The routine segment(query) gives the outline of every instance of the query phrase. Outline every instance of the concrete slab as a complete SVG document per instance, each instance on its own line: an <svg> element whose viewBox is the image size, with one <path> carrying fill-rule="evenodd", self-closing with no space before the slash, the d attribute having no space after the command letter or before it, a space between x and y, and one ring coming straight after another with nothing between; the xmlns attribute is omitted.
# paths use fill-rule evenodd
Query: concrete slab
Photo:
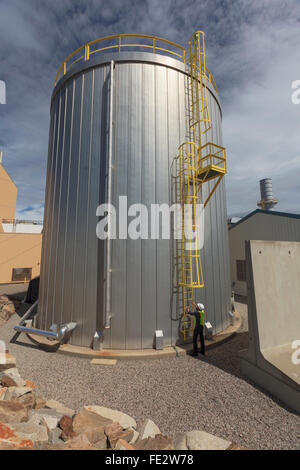
<svg viewBox="0 0 300 470"><path fill-rule="evenodd" d="M33 343L44 350L52 352L56 351L57 353L62 354L89 359L102 359L125 360L143 359L143 360L160 358L173 357L184 355L191 349L191 343L179 346L166 347L162 350L149 349L137 350L93 350L89 348L76 346L68 344L59 345L57 341L51 341L45 337L29 334L28 337ZM241 316L236 312L234 321L234 325L230 325L226 330L216 335L210 340L205 340L206 350L212 349L230 340L236 333L240 329L242 322Z"/></svg>
<svg viewBox="0 0 300 470"><path fill-rule="evenodd" d="M249 326L249 350L240 354L242 372L247 376L298 412L300 412L300 365L293 360L293 355L295 351L293 347L295 341L300 340L300 243L292 242L246 241L248 304Z"/></svg>

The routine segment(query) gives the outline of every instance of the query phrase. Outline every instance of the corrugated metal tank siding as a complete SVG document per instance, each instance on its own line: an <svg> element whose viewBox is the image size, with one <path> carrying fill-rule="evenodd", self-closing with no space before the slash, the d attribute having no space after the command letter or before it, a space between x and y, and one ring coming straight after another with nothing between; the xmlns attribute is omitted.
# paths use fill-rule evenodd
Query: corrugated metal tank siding
<svg viewBox="0 0 300 470"><path fill-rule="evenodd" d="M63 83L52 104L46 200L46 214L40 301L39 308L42 326L47 328L52 323L75 321L79 324L70 339L73 344L89 346L96 328L103 325L105 248L95 235L97 205L105 199L105 164L107 157L109 86L109 65L103 65L82 72ZM171 203L173 160L177 153L178 146L187 139L185 112L185 75L178 66L179 70L143 61L143 63L117 62L115 69L114 94L113 202L117 208L119 195L128 195L128 205L141 202L150 209L151 203ZM165 344L174 344L178 336L178 322L173 321L176 299L172 298L173 271L172 244L169 240L113 240L112 245L112 318L110 330L105 330L104 347L134 349L152 347L154 331L163 328ZM224 180L208 205L205 216L205 230L204 267L206 286L201 292L201 301L205 302L208 318L218 332L227 326L230 297L230 284L225 191ZM213 95L209 94L214 124L214 142L222 144L220 107Z"/></svg>
<svg viewBox="0 0 300 470"><path fill-rule="evenodd" d="M47 183L46 192L45 229L44 235L39 310L41 327L48 328L53 323L76 321L78 325L72 336L72 343L80 345L90 345L96 328L98 309L102 312L102 289L98 289L101 278L98 272L98 258L100 265L103 258L103 243L96 238L96 210L100 202L104 201L105 159L99 157L106 152L108 132L107 94L109 67L104 66L81 74L66 82L55 97L51 110L51 121Z"/></svg>

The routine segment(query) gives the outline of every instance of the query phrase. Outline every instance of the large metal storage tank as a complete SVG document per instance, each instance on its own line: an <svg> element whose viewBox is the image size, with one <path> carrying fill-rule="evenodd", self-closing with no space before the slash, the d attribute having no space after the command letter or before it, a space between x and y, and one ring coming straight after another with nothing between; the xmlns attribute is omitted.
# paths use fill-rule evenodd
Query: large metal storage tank
<svg viewBox="0 0 300 470"><path fill-rule="evenodd" d="M172 183L173 161L177 154L179 145L187 139L186 108L186 72L184 62L160 53L123 50L119 52L101 53L73 65L57 84L52 97L45 211L45 226L43 242L38 327L48 329L52 323L78 322L69 342L81 346L90 346L96 329L102 331L105 321L106 263L107 242L96 238L97 206L107 199L107 185L109 141L111 61L114 61L113 78L112 183L112 202L117 208L119 195L128 195L128 205L141 202L150 208L151 203L172 203ZM127 349L153 348L154 330L163 329L165 346L178 342L178 324L174 288L174 259L173 242L168 240L117 240L111 242L111 317L110 328L104 330L104 348ZM205 241L203 255L205 287L199 290L199 300L205 304L207 316L216 333L228 326L230 305L230 280L225 186L224 178L208 205L205 214ZM208 83L213 129L207 137L222 146L221 109L217 91Z"/></svg>

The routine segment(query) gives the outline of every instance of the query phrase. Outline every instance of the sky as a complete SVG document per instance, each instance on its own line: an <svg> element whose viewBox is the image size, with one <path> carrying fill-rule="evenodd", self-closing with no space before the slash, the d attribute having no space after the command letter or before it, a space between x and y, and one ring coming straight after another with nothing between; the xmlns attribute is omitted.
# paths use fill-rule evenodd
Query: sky
<svg viewBox="0 0 300 470"><path fill-rule="evenodd" d="M73 51L88 41L107 35L123 33L141 33L163 37L185 46L193 32L200 29L206 32L207 64L217 82L223 111L223 138L228 157L228 174L226 178L228 216L242 215L254 210L260 197L259 180L266 177L272 177L274 194L280 201L275 210L300 213L300 106L292 103L292 82L300 79L300 0L50 0L0 0L0 80L6 81L6 105L0 105L0 150L4 151L3 164L19 188L17 211L17 218L42 219L43 215L48 143L50 99L57 70L65 58Z"/></svg>

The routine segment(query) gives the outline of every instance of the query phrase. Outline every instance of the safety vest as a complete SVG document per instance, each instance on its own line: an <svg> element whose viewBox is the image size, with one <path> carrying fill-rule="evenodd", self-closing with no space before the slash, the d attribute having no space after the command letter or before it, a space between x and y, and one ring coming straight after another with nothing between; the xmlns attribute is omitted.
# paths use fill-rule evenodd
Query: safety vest
<svg viewBox="0 0 300 470"><path fill-rule="evenodd" d="M205 317L204 310L200 310L199 312L200 316L200 322L203 327L204 325ZM192 317L193 323L193 327L195 330L196 324L196 316L193 315Z"/></svg>

